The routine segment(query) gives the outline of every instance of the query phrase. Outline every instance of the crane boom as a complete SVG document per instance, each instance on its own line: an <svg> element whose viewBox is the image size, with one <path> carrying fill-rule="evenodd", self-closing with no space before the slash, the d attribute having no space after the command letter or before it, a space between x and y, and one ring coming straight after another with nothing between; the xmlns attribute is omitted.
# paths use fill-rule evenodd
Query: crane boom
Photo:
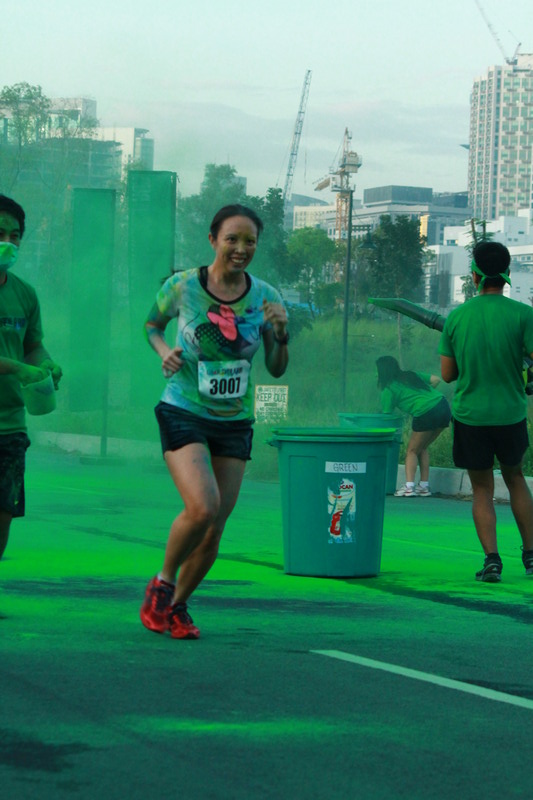
<svg viewBox="0 0 533 800"><path fill-rule="evenodd" d="M476 5L500 51L502 54L505 62L511 66L517 63L517 57L520 46L520 42L517 46L512 58L509 58L506 53L498 35L486 14L483 7L479 1L480 0L475 0Z"/></svg>
<svg viewBox="0 0 533 800"><path fill-rule="evenodd" d="M311 70L307 70L305 76L298 113L297 116L292 140L287 172L283 194L284 205L289 201L291 193L293 179L297 158L299 146L309 91L312 73Z"/></svg>

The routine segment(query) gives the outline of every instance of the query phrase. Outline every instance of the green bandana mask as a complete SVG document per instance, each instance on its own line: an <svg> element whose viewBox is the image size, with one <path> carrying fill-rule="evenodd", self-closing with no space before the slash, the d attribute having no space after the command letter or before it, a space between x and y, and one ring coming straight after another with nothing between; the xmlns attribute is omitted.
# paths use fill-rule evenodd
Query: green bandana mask
<svg viewBox="0 0 533 800"><path fill-rule="evenodd" d="M15 264L18 254L18 247L10 242L0 242L0 271L5 271Z"/></svg>
<svg viewBox="0 0 533 800"><path fill-rule="evenodd" d="M482 277L478 287L478 293L482 288L486 279L492 277L500 277L507 283L511 286L511 280L508 273L508 269L504 272L489 276L484 273L478 266L474 260L472 260L471 265L471 270Z"/></svg>

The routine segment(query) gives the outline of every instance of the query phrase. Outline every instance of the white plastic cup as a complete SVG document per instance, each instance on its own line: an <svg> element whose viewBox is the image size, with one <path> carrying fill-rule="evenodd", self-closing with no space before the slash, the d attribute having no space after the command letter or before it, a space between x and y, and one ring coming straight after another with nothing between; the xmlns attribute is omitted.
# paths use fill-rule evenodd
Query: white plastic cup
<svg viewBox="0 0 533 800"><path fill-rule="evenodd" d="M51 373L48 373L46 378L40 381L31 383L21 387L22 397L28 413L32 415L42 415L52 412L56 407L56 401L55 390Z"/></svg>

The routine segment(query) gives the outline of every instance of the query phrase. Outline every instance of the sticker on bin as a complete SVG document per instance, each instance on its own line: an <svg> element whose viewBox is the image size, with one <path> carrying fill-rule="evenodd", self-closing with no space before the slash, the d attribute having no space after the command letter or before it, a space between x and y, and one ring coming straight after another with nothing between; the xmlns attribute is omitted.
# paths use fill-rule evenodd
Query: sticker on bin
<svg viewBox="0 0 533 800"><path fill-rule="evenodd" d="M345 473L349 474L360 473L366 473L366 469L367 465L366 462L325 462L325 473Z"/></svg>
<svg viewBox="0 0 533 800"><path fill-rule="evenodd" d="M352 479L341 478L335 488L328 487L328 516L329 514L328 542L334 544L354 543L354 528L356 505L356 488Z"/></svg>

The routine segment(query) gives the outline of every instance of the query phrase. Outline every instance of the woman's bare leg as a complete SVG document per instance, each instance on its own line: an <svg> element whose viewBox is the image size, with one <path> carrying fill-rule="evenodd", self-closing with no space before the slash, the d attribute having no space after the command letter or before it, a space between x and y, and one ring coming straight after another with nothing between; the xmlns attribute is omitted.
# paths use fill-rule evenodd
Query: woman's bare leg
<svg viewBox="0 0 533 800"><path fill-rule="evenodd" d="M179 571L175 593L174 602L185 602L208 572L216 559L219 544L225 524L235 505L242 481L246 462L235 458L212 457L206 447L200 444L190 444L178 450L165 452L165 459L170 473L184 503L184 508L171 525L161 577L170 583L174 582Z"/></svg>

